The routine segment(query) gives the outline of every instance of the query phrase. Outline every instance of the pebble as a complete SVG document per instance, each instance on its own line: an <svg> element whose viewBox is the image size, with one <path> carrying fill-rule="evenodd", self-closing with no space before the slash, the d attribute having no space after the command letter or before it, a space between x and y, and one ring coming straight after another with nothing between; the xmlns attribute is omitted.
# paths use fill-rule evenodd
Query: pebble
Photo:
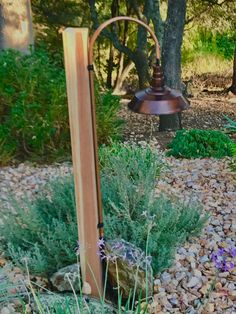
<svg viewBox="0 0 236 314"><path fill-rule="evenodd" d="M158 182L156 191L157 195L163 192L172 197L177 197L186 202L197 200L203 204L203 212L209 214L210 218L199 236L188 241L178 248L173 266L158 276L154 282L156 294L151 308L155 308L156 313L205 313L236 313L236 289L235 285L236 271L220 273L217 280L216 289L209 294L208 304L207 308L199 310L199 305L209 291L216 274L216 270L210 258L210 254L221 247L236 246L235 230L236 200L236 174L230 171L227 160L205 159L185 160L171 158L166 158L169 167ZM17 167L10 167L0 168L0 190L4 205L7 206L8 192L13 193L19 200L25 195L33 199L42 188L52 178L69 175L72 171L69 163L38 167L27 164L22 164ZM9 311L4 313L3 310L7 311L7 307L0 310L0 314L10 314ZM156 147L158 143L154 141L150 144Z"/></svg>

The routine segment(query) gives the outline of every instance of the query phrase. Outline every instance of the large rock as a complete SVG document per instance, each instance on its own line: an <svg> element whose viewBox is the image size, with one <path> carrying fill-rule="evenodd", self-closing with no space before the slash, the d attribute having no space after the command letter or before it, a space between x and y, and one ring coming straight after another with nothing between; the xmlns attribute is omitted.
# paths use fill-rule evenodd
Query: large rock
<svg viewBox="0 0 236 314"><path fill-rule="evenodd" d="M109 283L113 288L118 287L117 276L117 269L118 273L119 287L123 298L128 298L130 293L134 292L134 287L136 287L136 293L137 299L140 295L143 299L148 292L148 296L152 295L153 291L153 273L151 265L151 261L150 257L146 257L145 253L143 251L132 244L123 240L114 240L106 242L106 247L104 251L105 255L105 260L109 260L108 267L108 279Z"/></svg>
<svg viewBox="0 0 236 314"><path fill-rule="evenodd" d="M111 240L106 242L106 248L101 250L101 256L104 261L109 261L108 266L108 286L114 288L118 287L117 278L117 268L118 270L118 275L120 291L123 298L128 298L136 286L136 296L144 298L147 292L149 297L153 292L153 273L151 265L151 260L149 256L147 258L143 251L132 244L123 240ZM57 271L50 279L53 286L55 288L59 291L72 291L71 283L76 292L79 292L82 285L78 264L73 264ZM117 289L112 290L117 292Z"/></svg>
<svg viewBox="0 0 236 314"><path fill-rule="evenodd" d="M59 291L72 291L72 290L71 283L75 291L80 291L80 288L82 284L80 281L81 280L80 275L79 266L78 264L74 264L65 267L59 270L55 273L54 273L50 279L51 282L54 288L55 288Z"/></svg>

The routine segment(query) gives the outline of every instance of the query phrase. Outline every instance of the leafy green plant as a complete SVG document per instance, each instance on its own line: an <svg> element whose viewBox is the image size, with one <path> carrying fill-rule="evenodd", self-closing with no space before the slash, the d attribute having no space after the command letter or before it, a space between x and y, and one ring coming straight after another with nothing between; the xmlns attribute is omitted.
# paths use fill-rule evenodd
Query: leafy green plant
<svg viewBox="0 0 236 314"><path fill-rule="evenodd" d="M5 162L4 153L11 151L12 157L19 158L35 158L44 160L56 155L68 152L70 144L68 128L68 117L66 103L66 91L64 70L56 66L45 51L41 50L37 50L26 56L14 51L9 50L0 52L0 74L1 78L0 87L1 100L0 105L0 142L2 142L2 149L0 155L0 164Z"/></svg>
<svg viewBox="0 0 236 314"><path fill-rule="evenodd" d="M189 237L200 231L206 219L201 217L201 208L195 204L182 204L176 200L168 200L163 196L156 198L155 193L156 181L165 164L162 157L157 151L153 151L149 146L142 148L136 145L116 144L110 147L100 147L101 178L106 237L111 238L117 237L133 243L153 257L153 268L156 273L169 266L174 256L175 248ZM72 178L64 178L51 183L45 190L33 203L25 202L20 206L16 201L11 203L17 214L5 214L3 218L4 223L0 228L2 237L1 245L7 256L11 257L15 263L23 267L22 257L27 257L29 269L32 274L40 274L49 275L61 267L76 262L74 248L77 238L77 232L73 182ZM148 241L148 248L145 247Z"/></svg>
<svg viewBox="0 0 236 314"><path fill-rule="evenodd" d="M207 157L222 158L226 156L232 156L232 152L231 148L232 142L230 138L222 132L213 130L200 130L195 129L191 130L181 130L177 131L175 137L169 145L170 149L167 154L169 156L173 156L179 158L205 158Z"/></svg>
<svg viewBox="0 0 236 314"><path fill-rule="evenodd" d="M22 267L25 263L23 259L28 256L28 265L32 274L38 274L49 275L62 266L74 263L76 259L74 249L76 244L77 234L77 230L75 210L73 188L72 178L63 178L50 183L47 188L47 192L42 192L35 201L31 203L27 200L21 205L12 198L11 202L18 214L11 214L6 217L5 225L1 226L1 235L5 240L2 245L7 255L12 257L13 261Z"/></svg>
<svg viewBox="0 0 236 314"><path fill-rule="evenodd" d="M154 151L148 146L144 149L135 145L128 147L122 143L117 146L109 148L104 148L108 151L105 155L106 159L101 176L102 190L106 236L109 238L120 237L136 245L145 251L148 236L148 253L152 256L153 260L152 267L156 273L170 266L173 259L176 247L185 241L189 236L197 234L201 230L206 218L201 216L202 210L200 204L184 204L175 199L171 200L164 196L156 197L155 192L156 181L160 173L166 165L159 153Z"/></svg>
<svg viewBox="0 0 236 314"><path fill-rule="evenodd" d="M231 119L227 116L224 116L224 117L227 121L227 122L224 126L229 132L234 133L236 134L236 121L235 121Z"/></svg>
<svg viewBox="0 0 236 314"><path fill-rule="evenodd" d="M97 132L98 140L99 144L108 144L111 140L115 141L116 140L120 140L122 137L124 126L124 120L118 117L118 113L120 109L120 97L113 95L111 91L104 93L99 92L97 85L95 89L96 103L96 110L97 128Z"/></svg>
<svg viewBox="0 0 236 314"><path fill-rule="evenodd" d="M45 50L40 49L33 51L29 56L22 55L18 52L9 50L0 52L0 149L0 165L5 165L14 159L18 160L31 159L41 162L59 160L69 158L70 152L70 138L65 79L65 73L63 68L59 67L56 59L51 59ZM101 93L97 87L96 91L97 113L97 126L99 143L107 143L111 139L115 140L120 138L122 134L122 121L117 115L119 108L119 98L108 92Z"/></svg>

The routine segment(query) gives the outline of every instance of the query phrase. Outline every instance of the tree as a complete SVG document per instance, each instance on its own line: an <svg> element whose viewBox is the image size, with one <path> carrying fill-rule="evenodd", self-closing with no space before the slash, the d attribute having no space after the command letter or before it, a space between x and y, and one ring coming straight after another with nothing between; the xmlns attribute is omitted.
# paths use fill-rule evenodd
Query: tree
<svg viewBox="0 0 236 314"><path fill-rule="evenodd" d="M212 29L219 34L227 34L230 40L228 43L227 48L227 57L229 58L233 58L233 67L232 84L227 90L232 92L236 94L236 35L235 31L236 27L236 9L235 0L204 0L198 1L192 0L188 0L188 14L186 24L198 25L200 24L204 29L212 31Z"/></svg>
<svg viewBox="0 0 236 314"><path fill-rule="evenodd" d="M36 44L42 44L46 45L48 50L53 54L55 53L62 52L62 37L60 33L60 29L67 27L78 27L82 26L84 27L89 25L88 18L89 13L86 6L83 3L83 1L73 0L31 0L32 4L32 8L36 30Z"/></svg>
<svg viewBox="0 0 236 314"><path fill-rule="evenodd" d="M127 41L128 29L128 24L125 24L126 26L125 30L122 35L122 29L113 26L111 31L107 29L103 31L103 35L110 40L111 40L114 46L119 52L124 54L135 64L139 80L139 87L142 88L146 85L149 79L149 61L152 57L148 55L148 35L146 30L142 27L138 27L138 31L135 31L134 34L137 34L135 48L133 51L128 45L131 41ZM126 15L138 17L141 20L148 24L152 22L156 31L159 35L161 34L163 29L160 16L159 5L159 1L155 0L147 0L142 4L137 0L132 0L121 1L115 0L117 10L115 15ZM89 0L89 4L92 23L94 30L100 25L100 20L102 20L103 16L98 15L98 11L96 7L99 3L99 1L93 0ZM108 11L109 17L105 14L104 18L107 19L112 16ZM111 2L111 8L114 4L114 1ZM122 5L122 14L120 8ZM124 38L120 41L121 36ZM114 14L114 10L110 10ZM103 8L104 13L105 8ZM161 36L157 36L160 38Z"/></svg>
<svg viewBox="0 0 236 314"><path fill-rule="evenodd" d="M10 48L18 50L25 53L29 53L29 47L34 44L33 35L33 30L31 13L30 0L20 0L16 1L12 0L1 0L0 9L0 49L5 49Z"/></svg>
<svg viewBox="0 0 236 314"><path fill-rule="evenodd" d="M168 9L167 18L165 22L164 36L163 40L162 55L162 65L164 73L165 81L166 85L172 88L176 89L181 90L181 48L182 44L185 21L186 11L186 0L168 0ZM171 115L166 115L160 116L160 124L159 129L160 131L171 130L176 130L181 128L181 114L175 114Z"/></svg>
<svg viewBox="0 0 236 314"><path fill-rule="evenodd" d="M233 69L232 84L229 88L229 92L230 91L234 94L236 94L236 48L235 46L234 54Z"/></svg>
<svg viewBox="0 0 236 314"><path fill-rule="evenodd" d="M152 22L156 34L161 44L163 43L163 54L162 52L163 67L166 83L172 88L180 89L181 85L181 49L186 11L186 0L168 0L168 12L166 21L163 23L160 13L160 4L158 0L145 0L143 5L137 0L133 0L131 1L126 1L126 7L129 8L129 15L133 15L148 24ZM149 61L151 57L148 53L147 36L147 32L144 28L139 26L137 34L136 47L133 52L125 43L127 42L120 43L118 34L114 28L112 31L104 31L103 34L112 41L113 45L121 52L127 55L131 61L135 64L139 80L139 87L143 88L149 80ZM176 114L175 115L161 116L160 119L160 130L176 129L180 128L180 115ZM89 0L90 9L94 30L99 26L99 19L95 0Z"/></svg>

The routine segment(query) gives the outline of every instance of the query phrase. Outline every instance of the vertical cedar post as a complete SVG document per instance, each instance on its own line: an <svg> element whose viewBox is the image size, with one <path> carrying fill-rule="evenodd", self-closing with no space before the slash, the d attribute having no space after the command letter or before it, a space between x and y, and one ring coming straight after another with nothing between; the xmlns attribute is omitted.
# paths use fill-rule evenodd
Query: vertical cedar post
<svg viewBox="0 0 236 314"><path fill-rule="evenodd" d="M82 276L82 280L90 285L92 295L98 297L102 294L103 290L102 275L102 269L100 259L97 253L98 249L97 244L99 237L97 226L98 222L98 192L96 178L96 167L95 142L93 129L91 95L90 90L88 66L88 50L89 40L87 28L67 28L63 33L63 38L68 100L72 152L73 170L74 175L76 203L80 249L80 259Z"/></svg>

